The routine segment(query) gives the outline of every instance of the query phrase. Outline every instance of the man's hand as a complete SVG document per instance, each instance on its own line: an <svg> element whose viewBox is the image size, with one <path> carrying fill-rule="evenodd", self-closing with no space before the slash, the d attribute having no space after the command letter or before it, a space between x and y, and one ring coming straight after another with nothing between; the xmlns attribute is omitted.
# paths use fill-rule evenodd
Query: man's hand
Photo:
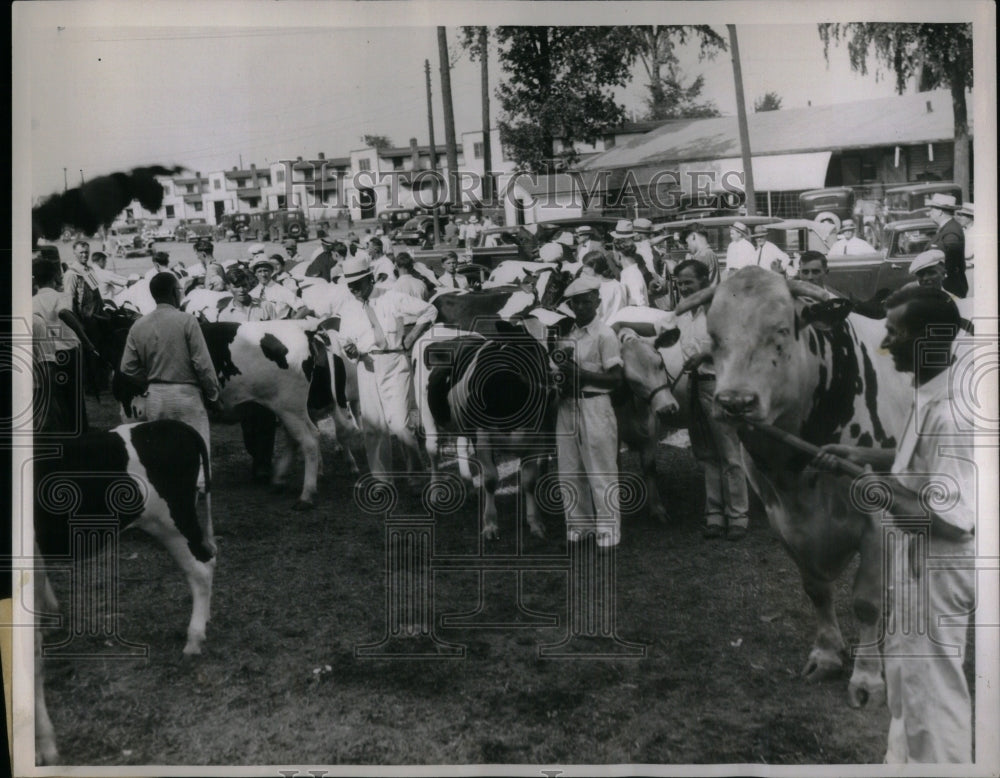
<svg viewBox="0 0 1000 778"><path fill-rule="evenodd" d="M343 346L343 350L346 356L351 359L354 360L358 359L359 355L359 351L357 347L352 341Z"/></svg>
<svg viewBox="0 0 1000 778"><path fill-rule="evenodd" d="M816 455L812 463L813 467L835 472L841 469L841 459L857 465L862 466L869 464L867 459L859 456L855 447L841 444L826 444L820 448L820 453Z"/></svg>
<svg viewBox="0 0 1000 778"><path fill-rule="evenodd" d="M707 355L700 353L688 357L685 361L682 368L683 372L693 372L700 364L706 360Z"/></svg>

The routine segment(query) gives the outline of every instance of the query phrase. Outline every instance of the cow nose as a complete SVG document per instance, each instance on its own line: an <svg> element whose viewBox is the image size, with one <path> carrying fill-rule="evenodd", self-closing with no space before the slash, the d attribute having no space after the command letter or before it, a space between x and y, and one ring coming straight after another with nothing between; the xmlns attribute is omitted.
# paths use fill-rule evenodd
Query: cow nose
<svg viewBox="0 0 1000 778"><path fill-rule="evenodd" d="M758 397L755 393L744 391L723 391L717 393L715 397L716 401L728 414L738 416L746 415L756 408L758 404Z"/></svg>

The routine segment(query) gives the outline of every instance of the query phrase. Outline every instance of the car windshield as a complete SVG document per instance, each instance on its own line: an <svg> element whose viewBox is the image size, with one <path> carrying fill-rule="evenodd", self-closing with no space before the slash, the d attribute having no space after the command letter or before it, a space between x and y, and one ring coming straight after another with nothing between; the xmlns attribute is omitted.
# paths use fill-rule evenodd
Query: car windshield
<svg viewBox="0 0 1000 778"><path fill-rule="evenodd" d="M403 226L402 230L419 230L420 226L420 218L412 218L407 220Z"/></svg>
<svg viewBox="0 0 1000 778"><path fill-rule="evenodd" d="M927 249L930 245L936 231L936 227L927 227L901 231L897 234L893 255L902 255L917 254Z"/></svg>

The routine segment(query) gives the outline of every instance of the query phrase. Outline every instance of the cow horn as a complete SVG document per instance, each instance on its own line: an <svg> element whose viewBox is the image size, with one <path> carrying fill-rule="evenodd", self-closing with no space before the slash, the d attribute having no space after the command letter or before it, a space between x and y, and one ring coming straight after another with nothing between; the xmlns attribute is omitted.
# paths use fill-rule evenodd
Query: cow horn
<svg viewBox="0 0 1000 778"><path fill-rule="evenodd" d="M807 297L819 300L829 300L834 298L833 294L825 289L809 282L795 279L788 279L787 283L790 291L793 297Z"/></svg>
<svg viewBox="0 0 1000 778"><path fill-rule="evenodd" d="M678 315L694 309L704 304L710 303L716 290L716 287L710 287L705 289L700 290L681 300L674 309L674 314Z"/></svg>

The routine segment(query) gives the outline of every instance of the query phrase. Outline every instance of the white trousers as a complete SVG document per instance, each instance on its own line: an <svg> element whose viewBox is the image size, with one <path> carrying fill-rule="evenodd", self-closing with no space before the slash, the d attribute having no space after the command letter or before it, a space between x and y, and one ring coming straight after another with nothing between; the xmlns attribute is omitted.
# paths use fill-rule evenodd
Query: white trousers
<svg viewBox="0 0 1000 778"><path fill-rule="evenodd" d="M148 394L146 400L146 421L152 421L162 419L178 420L186 423L198 431L205 443L210 457L210 432L208 416L204 405L200 388L189 384L167 384L153 383L148 386ZM199 489L205 489L204 469L200 465L197 485Z"/></svg>
<svg viewBox="0 0 1000 778"><path fill-rule="evenodd" d="M388 480L393 471L391 438L395 436L414 453L417 449L417 440L408 425L412 378L409 360L405 353L367 355L359 361L357 371L361 424L370 471L377 478Z"/></svg>
<svg viewBox="0 0 1000 778"><path fill-rule="evenodd" d="M971 702L963 667L970 614L975 604L975 570L955 568L972 565L975 542L954 543L933 539L929 556L920 563L920 575L913 575L907 549L915 536L900 531L892 534L892 568L888 577L890 610L887 615L884 653L888 703L892 717L888 740L886 762L933 763L970 763L972 755Z"/></svg>
<svg viewBox="0 0 1000 778"><path fill-rule="evenodd" d="M596 531L598 535L598 545L605 547L616 546L620 540L620 508L618 457L618 432L615 414L608 394L595 397L563 400L558 411L556 430L560 481L563 485L568 539L577 540L583 532Z"/></svg>

